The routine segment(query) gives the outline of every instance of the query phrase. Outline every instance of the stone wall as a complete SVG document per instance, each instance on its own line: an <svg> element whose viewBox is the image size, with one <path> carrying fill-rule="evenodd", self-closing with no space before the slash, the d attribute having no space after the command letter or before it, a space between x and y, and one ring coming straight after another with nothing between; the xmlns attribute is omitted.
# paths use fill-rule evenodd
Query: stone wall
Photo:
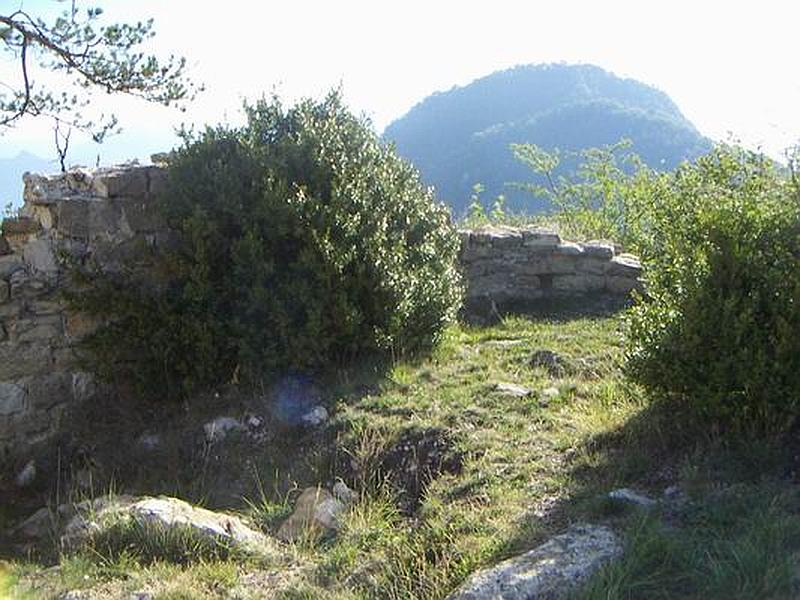
<svg viewBox="0 0 800 600"><path fill-rule="evenodd" d="M92 260L107 269L114 269L140 245L157 245L169 235L154 206L153 200L165 183L166 175L162 167L136 165L91 171L79 170L53 176L25 175L24 204L20 217L5 220L0 237L0 471L57 435L69 409L91 397L96 387L90 375L78 366L76 346L92 327L90 318L68 311L62 293L68 284L64 262ZM605 243L578 244L561 240L555 232L536 229L491 228L462 232L461 260L467 281L467 306L487 303L491 306L524 306L536 300L626 294L639 283L640 267L636 257L616 254L613 246Z"/></svg>
<svg viewBox="0 0 800 600"><path fill-rule="evenodd" d="M613 244L605 242L576 243L562 240L555 231L539 228L486 227L482 229L461 231L461 260L467 284L465 306L467 311L479 315L489 310L522 310L534 308L543 302L556 302L566 299L583 299L591 302L603 298L624 298L640 285L641 268L638 258L629 254L618 254Z"/></svg>
<svg viewBox="0 0 800 600"><path fill-rule="evenodd" d="M24 204L20 217L4 220L0 237L0 473L17 458L25 456L55 436L69 408L92 397L95 387L92 377L78 367L75 350L76 344L92 325L88 319L67 309L61 292L67 284L64 267L67 258L82 261L95 258L104 265L112 264L123 256L126 249L141 243L154 244L165 230L150 203L165 179L163 170L156 167L129 167L91 171L77 170L51 177L25 174Z"/></svg>

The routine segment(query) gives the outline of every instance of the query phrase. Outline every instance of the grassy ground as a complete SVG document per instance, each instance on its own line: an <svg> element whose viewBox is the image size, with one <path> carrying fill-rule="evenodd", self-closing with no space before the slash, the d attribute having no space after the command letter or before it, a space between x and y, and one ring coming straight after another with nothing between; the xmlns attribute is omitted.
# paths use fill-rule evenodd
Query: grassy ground
<svg viewBox="0 0 800 600"><path fill-rule="evenodd" d="M800 495L794 482L792 439L725 442L653 403L623 378L620 322L617 316L542 321L514 317L490 328L454 327L432 357L417 363L398 362L384 380L364 386L360 379L342 379L330 392L337 433L331 474L348 478L359 494L336 539L305 541L286 548L286 561L279 564L209 559L178 566L162 560L146 561L134 553L85 553L63 557L54 569L27 562L8 563L0 588L14 580L20 597L55 597L68 590L86 590L98 598L125 598L136 590L151 590L157 598L444 598L473 571L531 547L576 521L608 522L625 535L627 550L624 559L600 572L576 597L583 598L787 598L797 594L795 554L800 548ZM287 512L292 495L266 485L263 496L250 498L242 512L270 532ZM613 505L604 494L623 485L660 499L671 485L672 500L647 514ZM426 460L386 459L403 439L436 449ZM539 350L552 350L565 359L561 368L549 370L531 360ZM496 383L516 383L533 391L520 399L494 390ZM282 478L303 478L284 463Z"/></svg>

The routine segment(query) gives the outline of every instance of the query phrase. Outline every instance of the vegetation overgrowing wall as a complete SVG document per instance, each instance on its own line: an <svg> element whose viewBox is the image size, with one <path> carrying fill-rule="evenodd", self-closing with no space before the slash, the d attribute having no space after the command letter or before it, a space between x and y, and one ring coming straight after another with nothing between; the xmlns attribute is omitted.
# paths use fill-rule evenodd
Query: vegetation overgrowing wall
<svg viewBox="0 0 800 600"><path fill-rule="evenodd" d="M78 351L80 339L92 331L91 319L70 310L63 294L69 282L65 265L93 263L106 270L117 270L140 248L162 244L169 234L154 201L166 181L166 172L159 166L129 166L91 171L77 170L53 176L25 175L24 206L20 217L5 219L0 238L0 471L31 454L37 447L58 437L70 408L90 398L98 389L91 374L80 366ZM467 284L467 304L489 301L491 305L525 305L534 300L624 295L637 286L641 270L637 259L629 255L617 255L612 244L563 242L555 232L536 229L489 228L462 232L462 249L460 257Z"/></svg>

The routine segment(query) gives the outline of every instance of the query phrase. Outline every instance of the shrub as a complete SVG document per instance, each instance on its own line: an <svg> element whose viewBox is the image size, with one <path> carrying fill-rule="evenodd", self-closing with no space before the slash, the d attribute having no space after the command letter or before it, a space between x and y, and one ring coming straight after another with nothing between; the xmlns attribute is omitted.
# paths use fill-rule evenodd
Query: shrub
<svg viewBox="0 0 800 600"><path fill-rule="evenodd" d="M628 336L628 372L637 382L683 403L701 417L727 428L742 429L785 428L795 420L800 403L800 210L791 184L764 156L729 147L721 147L692 165L684 164L674 174L651 180L650 202L639 224L639 244L647 276L647 296L630 312Z"/></svg>
<svg viewBox="0 0 800 600"><path fill-rule="evenodd" d="M160 261L165 282L154 290L125 281L108 286L91 308L108 318L108 325L93 338L94 351L118 371L120 366L142 386L160 390L165 385L184 394L204 386L239 378L251 382L287 371L317 369L371 352L398 355L429 349L460 307L461 285L456 263L459 241L446 209L421 185L416 170L379 141L367 123L349 113L336 92L319 102L308 100L288 109L274 99L246 107L247 124L238 128L220 126L186 138L169 163L169 185L161 204L178 242Z"/></svg>

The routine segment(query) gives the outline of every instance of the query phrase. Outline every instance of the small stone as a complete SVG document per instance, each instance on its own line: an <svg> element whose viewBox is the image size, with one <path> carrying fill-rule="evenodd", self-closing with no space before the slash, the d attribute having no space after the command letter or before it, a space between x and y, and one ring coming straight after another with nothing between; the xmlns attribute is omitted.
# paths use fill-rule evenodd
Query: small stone
<svg viewBox="0 0 800 600"><path fill-rule="evenodd" d="M316 427L326 422L329 417L328 411L322 406L315 406L314 408L302 416L301 421L306 425L312 427Z"/></svg>
<svg viewBox="0 0 800 600"><path fill-rule="evenodd" d="M303 491L297 501L294 512L281 526L277 534L278 538L287 542L296 541L304 538L334 533L339 529L339 518L346 508L345 503L335 497L325 488L309 487Z"/></svg>
<svg viewBox="0 0 800 600"><path fill-rule="evenodd" d="M555 400L560 396L560 390L555 387L548 387L541 391L540 396L541 403L546 404Z"/></svg>
<svg viewBox="0 0 800 600"><path fill-rule="evenodd" d="M231 417L221 416L207 423L203 426L205 437L208 442L218 442L224 440L231 432L241 432L246 429L240 421Z"/></svg>
<svg viewBox="0 0 800 600"><path fill-rule="evenodd" d="M494 387L495 391L505 396L519 398L523 398L531 395L533 393L530 389L523 386L511 383L497 383Z"/></svg>
<svg viewBox="0 0 800 600"><path fill-rule="evenodd" d="M557 376L562 374L566 369L566 362L561 355L551 350L543 349L533 353L530 360L531 366L537 368L544 368L552 376Z"/></svg>
<svg viewBox="0 0 800 600"><path fill-rule="evenodd" d="M17 475L15 479L15 484L20 488L25 488L31 485L35 480L37 473L36 465L34 460L30 460Z"/></svg>
<svg viewBox="0 0 800 600"><path fill-rule="evenodd" d="M608 497L613 500L623 503L629 504L644 508L650 508L658 504L655 500L640 494L628 488L621 488L610 492L609 491Z"/></svg>
<svg viewBox="0 0 800 600"><path fill-rule="evenodd" d="M339 480L334 485L332 489L333 494L336 499L348 505L353 503L358 495L346 485L343 481Z"/></svg>

